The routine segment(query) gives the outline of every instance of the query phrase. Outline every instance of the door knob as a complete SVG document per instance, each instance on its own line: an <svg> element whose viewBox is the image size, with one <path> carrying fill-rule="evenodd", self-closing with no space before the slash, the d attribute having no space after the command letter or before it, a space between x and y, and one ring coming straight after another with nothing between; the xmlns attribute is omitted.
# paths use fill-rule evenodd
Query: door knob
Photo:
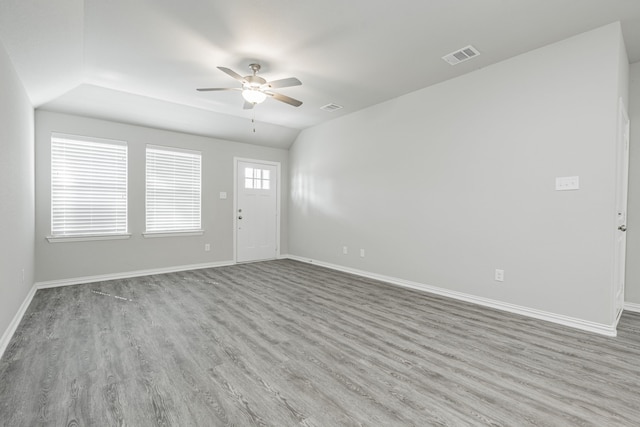
<svg viewBox="0 0 640 427"><path fill-rule="evenodd" d="M241 220L244 218L242 216L238 216L238 219Z"/></svg>
<svg viewBox="0 0 640 427"><path fill-rule="evenodd" d="M622 225L618 227L618 230L623 231L621 232L626 232L627 228L626 229L626 225Z"/></svg>

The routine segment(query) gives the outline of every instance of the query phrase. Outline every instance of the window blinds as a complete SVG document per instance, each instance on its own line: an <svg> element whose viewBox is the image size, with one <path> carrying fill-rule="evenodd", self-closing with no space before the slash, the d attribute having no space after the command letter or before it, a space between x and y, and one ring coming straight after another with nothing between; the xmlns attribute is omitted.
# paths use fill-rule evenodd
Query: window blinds
<svg viewBox="0 0 640 427"><path fill-rule="evenodd" d="M153 233L201 231L201 152L182 150L148 145L146 149L146 233Z"/></svg>
<svg viewBox="0 0 640 427"><path fill-rule="evenodd" d="M127 142L106 140L87 137L58 134L53 133L51 141L51 196L52 222L51 226L52 236L93 236L123 234L127 233Z"/></svg>

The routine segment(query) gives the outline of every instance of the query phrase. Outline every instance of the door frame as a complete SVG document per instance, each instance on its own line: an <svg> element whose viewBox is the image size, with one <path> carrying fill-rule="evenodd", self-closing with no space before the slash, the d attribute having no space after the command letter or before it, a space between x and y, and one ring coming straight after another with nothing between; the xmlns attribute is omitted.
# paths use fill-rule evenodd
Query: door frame
<svg viewBox="0 0 640 427"><path fill-rule="evenodd" d="M276 186L276 259L280 258L281 236L281 163L279 162L233 156L233 192L234 196L233 201L233 263L237 265L237 256L238 208L238 162L245 162L263 164L276 167L276 177L277 181Z"/></svg>

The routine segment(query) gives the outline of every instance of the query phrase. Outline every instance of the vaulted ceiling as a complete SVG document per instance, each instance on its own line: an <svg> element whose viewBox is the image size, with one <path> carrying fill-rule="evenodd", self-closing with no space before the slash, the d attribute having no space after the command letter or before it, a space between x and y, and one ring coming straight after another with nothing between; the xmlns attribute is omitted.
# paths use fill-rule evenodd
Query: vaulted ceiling
<svg viewBox="0 0 640 427"><path fill-rule="evenodd" d="M38 108L287 149L303 129L457 76L611 22L621 21L630 62L640 61L640 2L636 0L327 0L319 1L301 0L1 0L0 5L0 40L7 50L34 106ZM249 64L256 62L262 66L261 74L267 81L295 76L304 84L276 90L304 102L298 108L270 99L250 110L244 110L240 91L196 92L197 87L239 87L239 83L216 68L225 66L243 75L250 75ZM473 45L482 55L453 67L440 58L466 45ZM345 108L330 113L319 108L332 102ZM256 121L254 134L251 119Z"/></svg>

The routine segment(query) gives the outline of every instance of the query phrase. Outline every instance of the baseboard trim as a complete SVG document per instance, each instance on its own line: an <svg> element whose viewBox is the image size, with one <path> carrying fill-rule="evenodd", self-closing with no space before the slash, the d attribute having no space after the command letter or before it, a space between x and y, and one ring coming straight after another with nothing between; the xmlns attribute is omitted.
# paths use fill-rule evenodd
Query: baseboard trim
<svg viewBox="0 0 640 427"><path fill-rule="evenodd" d="M87 283L93 283L103 281L123 279L159 274L163 274L184 271L227 266L234 265L234 261L221 261L223 262L204 263L153 269L140 270L121 273L108 274L73 278L39 282L35 284L36 289L43 289L75 285Z"/></svg>
<svg viewBox="0 0 640 427"><path fill-rule="evenodd" d="M36 292L37 288L34 284L27 295L16 314L0 339L0 358L2 357L9 343L22 319L34 296Z"/></svg>
<svg viewBox="0 0 640 427"><path fill-rule="evenodd" d="M395 285L407 288L418 290L467 302L508 312L555 323L570 327L611 337L615 337L617 333L615 326L597 323L522 306L472 295L397 278L378 274L293 255L288 255L287 258L298 261L314 264L331 269L386 282Z"/></svg>
<svg viewBox="0 0 640 427"><path fill-rule="evenodd" d="M625 302L624 306L624 310L627 311L633 312L640 313L640 304L636 303Z"/></svg>

